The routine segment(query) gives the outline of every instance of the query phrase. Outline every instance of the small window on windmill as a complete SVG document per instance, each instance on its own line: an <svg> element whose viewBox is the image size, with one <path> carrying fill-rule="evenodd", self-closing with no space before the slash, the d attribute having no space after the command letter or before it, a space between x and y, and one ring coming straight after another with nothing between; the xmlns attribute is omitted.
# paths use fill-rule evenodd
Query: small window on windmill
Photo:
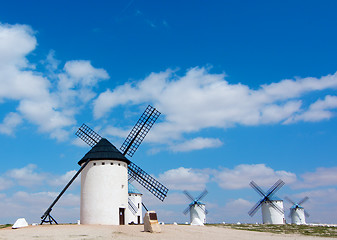
<svg viewBox="0 0 337 240"><path fill-rule="evenodd" d="M149 213L149 216L150 220L159 220L157 218L157 214L155 213Z"/></svg>
<svg viewBox="0 0 337 240"><path fill-rule="evenodd" d="M97 163L93 163L94 167L96 164Z"/></svg>
<svg viewBox="0 0 337 240"><path fill-rule="evenodd" d="M102 165L105 165L105 162L102 162Z"/></svg>
<svg viewBox="0 0 337 240"><path fill-rule="evenodd" d="M118 166L120 166L120 163L118 163Z"/></svg>
<svg viewBox="0 0 337 240"><path fill-rule="evenodd" d="M110 165L113 165L113 162L111 162Z"/></svg>

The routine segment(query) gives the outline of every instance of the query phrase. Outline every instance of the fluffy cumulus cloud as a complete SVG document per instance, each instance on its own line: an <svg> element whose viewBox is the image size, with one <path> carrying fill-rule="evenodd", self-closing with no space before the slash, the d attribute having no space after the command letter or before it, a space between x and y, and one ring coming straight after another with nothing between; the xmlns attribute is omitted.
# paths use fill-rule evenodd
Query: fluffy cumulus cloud
<svg viewBox="0 0 337 240"><path fill-rule="evenodd" d="M66 185L76 171L75 170L69 171L62 175L57 175L50 173L39 171L38 165L30 164L21 168L16 168L0 173L0 191L11 189L5 193L0 193L0 208L1 214L0 219L0 223L13 223L18 218L24 216L30 223L39 221L39 218L58 195L60 190ZM77 187L79 186L80 178L78 178L63 196L53 209L53 217L69 222L75 222L79 217L79 206L80 198ZM40 190L45 186L49 191Z"/></svg>
<svg viewBox="0 0 337 240"><path fill-rule="evenodd" d="M48 182L50 186L58 186L62 187L66 185L76 173L78 171L74 170L72 170L67 172L63 175L59 176L52 177L54 178L49 178ZM80 183L80 177L77 177L73 183L72 182L72 186L78 186Z"/></svg>
<svg viewBox="0 0 337 240"><path fill-rule="evenodd" d="M175 152L184 152L189 151L202 149L209 148L219 147L223 144L222 143L219 139L209 138L204 138L198 137L184 142L177 145L172 146L172 150Z"/></svg>
<svg viewBox="0 0 337 240"><path fill-rule="evenodd" d="M226 189L238 189L245 188L249 187L249 182L254 181L260 186L269 187L273 185L278 179L282 179L286 184L290 184L296 182L296 175L293 173L281 170L282 171L276 171L269 167L264 164L254 164L250 165L246 164L241 164L232 169L223 168L222 170L214 170L214 180L218 183L221 188Z"/></svg>
<svg viewBox="0 0 337 240"><path fill-rule="evenodd" d="M9 135L13 135L14 133L15 128L20 124L22 123L22 117L18 114L13 112L9 112L4 119L2 124L0 124L0 133L3 133Z"/></svg>
<svg viewBox="0 0 337 240"><path fill-rule="evenodd" d="M209 169L198 169L179 167L181 168L171 169L159 175L159 181L172 190L188 190L199 191L205 189L206 184L210 182L216 182L221 188L231 190L249 188L249 183L252 181L256 182L259 186L268 188L274 184L278 179L282 179L285 183L295 189L300 189L322 187L335 186L337 179L337 167L327 168L319 168L314 172L309 172L297 177L295 173L282 170L275 170L263 164L240 164L231 169L227 168Z"/></svg>
<svg viewBox="0 0 337 240"><path fill-rule="evenodd" d="M1 66L7 65L8 66L14 66L27 67L28 61L24 58L28 53L35 49L37 43L33 30L29 26L25 25L16 25L0 24L0 53L1 51L0 60Z"/></svg>
<svg viewBox="0 0 337 240"><path fill-rule="evenodd" d="M0 177L0 191L10 188L12 185L13 187L13 181L12 181L9 179L5 177Z"/></svg>
<svg viewBox="0 0 337 240"><path fill-rule="evenodd" d="M40 72L36 70L36 64L30 63L27 57L36 49L37 41L34 31L28 25L16 25L0 24L0 104L4 104L8 102L17 102L16 110L8 112L0 124L0 133L13 135L17 127L24 122L29 122L36 125L39 131L49 134L53 138L60 140L66 139L68 134L67 128L73 126L76 122L75 116L84 105L96 95L93 89L98 82L109 77L105 70L94 68L89 61L79 60L66 62L63 69L58 70L59 61L55 60L53 51L48 55L45 63L46 72Z"/></svg>
<svg viewBox="0 0 337 240"><path fill-rule="evenodd" d="M151 102L165 114L165 120L157 124L150 139L152 141L164 141L168 142L178 140L182 142L182 150L191 148L183 138L186 134L199 131L203 129L212 127L219 128L226 128L238 125L244 125L248 126L264 124L287 124L300 121L320 121L332 117L337 107L336 102L336 96L327 96L322 100L318 100L310 105L304 101L305 94L330 89L337 89L337 74L329 75L319 78L310 78L287 79L279 82L261 86L257 90L243 84L232 84L227 81L225 74L216 74L210 73L209 69L197 67L188 70L185 74L181 76L169 69L163 72L152 73L143 80L132 83L128 82L112 90L109 89L99 95L94 101L94 117L100 118L119 105L136 105ZM218 146L220 141L209 143L204 138L203 143L205 147ZM177 143L172 150L181 150Z"/></svg>
<svg viewBox="0 0 337 240"><path fill-rule="evenodd" d="M16 219L25 216L26 220L30 223L37 223L40 221L40 217L56 197L58 194L58 192L41 192L31 193L23 191L18 191L14 193L14 194L2 197L0 203L0 212L1 210L0 222L1 224L10 223L14 223ZM53 209L52 216L57 219L57 221L61 220L64 222L76 222L77 219L79 219L79 210L80 196L69 193L66 193L60 200L57 205Z"/></svg>
<svg viewBox="0 0 337 240"><path fill-rule="evenodd" d="M314 92L330 89L336 90L337 84L337 74L329 75L317 79L312 77L282 80L278 82L262 85L255 90L241 83L233 84L228 82L225 74L211 74L210 69L199 67L188 69L184 74L168 69L162 72L152 73L142 80L135 82L128 82L124 84L97 94L97 87L100 82L109 78L108 74L104 69L94 67L89 60L75 60L67 61L63 64L55 58L55 52L51 51L43 62L33 63L28 60L28 56L36 50L37 42L33 29L26 25L16 25L0 24L0 104L16 103L15 107L3 115L3 119L0 119L0 133L14 135L17 128L27 122L36 125L39 131L45 133L58 140L66 140L70 130L76 123L77 115L86 107L93 105L93 114L96 119L102 118L113 109L121 105L141 105L151 103L163 113L162 121L156 125L147 139L149 141L168 144L171 151L189 151L207 148L219 147L222 143L220 139L194 136L193 140L188 138L188 134L197 132L207 128L225 128L241 125L249 126L264 124L289 124L301 121L311 122L324 120L333 117L337 107L337 96L332 95L322 96L314 101L305 99L305 95ZM114 136L120 137L122 130L109 128ZM43 71L36 70L44 67Z"/></svg>
<svg viewBox="0 0 337 240"><path fill-rule="evenodd" d="M248 217L248 212L255 203L254 202L250 202L247 200L240 198L239 199L235 199L228 202L226 204L223 208L223 210L224 211L220 212L228 218L226 219L231 218L230 221L233 222L238 222L236 221L243 222L241 221L251 222L251 219L249 215Z"/></svg>
<svg viewBox="0 0 337 240"><path fill-rule="evenodd" d="M320 99L310 105L307 111L302 112L295 115L287 120L286 123L299 122L297 121L315 122L327 119L329 119L334 116L334 112L330 111L337 108L337 97L328 95L322 100Z"/></svg>
<svg viewBox="0 0 337 240"><path fill-rule="evenodd" d="M8 171L5 175L9 178L14 180L17 184L22 186L29 187L35 186L41 184L42 180L46 178L43 175L38 173L34 171L37 167L37 166L33 164L31 164L19 169L13 169Z"/></svg>
<svg viewBox="0 0 337 240"><path fill-rule="evenodd" d="M209 175L205 172L200 170L188 168L180 167L181 168L173 169L169 170L159 175L159 181L161 182L170 189L173 190L201 190L205 188L206 184L209 180Z"/></svg>
<svg viewBox="0 0 337 240"><path fill-rule="evenodd" d="M337 167L326 168L322 167L321 168L317 168L315 172L311 172L305 173L300 176L300 180L297 184L292 187L296 188L312 188L326 186L336 186L337 184Z"/></svg>
<svg viewBox="0 0 337 240"><path fill-rule="evenodd" d="M75 174L76 170L69 171L62 175L57 175L45 172L40 172L38 168L35 164L29 164L21 168L16 168L9 170L1 175L0 176L0 183L2 183L0 189L5 189L10 187L21 186L28 188L33 188L39 185L46 184L52 187L62 187L66 185ZM77 178L72 184L72 186L78 186L80 182L80 178Z"/></svg>

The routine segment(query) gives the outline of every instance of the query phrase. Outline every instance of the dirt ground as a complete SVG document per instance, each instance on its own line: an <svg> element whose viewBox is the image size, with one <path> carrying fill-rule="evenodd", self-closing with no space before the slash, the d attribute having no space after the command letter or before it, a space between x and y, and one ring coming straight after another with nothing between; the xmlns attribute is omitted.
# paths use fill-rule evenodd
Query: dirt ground
<svg viewBox="0 0 337 240"><path fill-rule="evenodd" d="M198 226L182 225L161 225L161 233L154 233L144 232L144 226L140 225L109 226L97 225L41 225L37 226L31 226L19 229L4 228L0 230L0 239L26 240L27 239L65 240L96 239L106 239L129 240L133 239L178 240L198 240L205 239L214 240L221 239L250 240L256 239L257 240L274 240L293 239L300 240L304 239L308 240L313 239L317 240L330 239L330 238L315 237L287 234L287 235L267 233L247 231L211 226L206 226L202 227Z"/></svg>

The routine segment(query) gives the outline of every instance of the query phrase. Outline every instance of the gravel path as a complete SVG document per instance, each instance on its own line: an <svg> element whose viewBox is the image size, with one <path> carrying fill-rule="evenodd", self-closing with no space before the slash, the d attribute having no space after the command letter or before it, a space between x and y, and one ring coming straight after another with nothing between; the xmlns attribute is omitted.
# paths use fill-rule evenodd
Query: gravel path
<svg viewBox="0 0 337 240"><path fill-rule="evenodd" d="M0 239L27 240L25 239L66 240L108 239L129 240L133 239L164 240L201 240L205 239L214 240L220 239L251 240L288 240L293 239L300 240L304 239L309 240L313 239L317 240L330 239L332 238L311 237L299 235L287 235L257 232L238 230L227 228L208 226L202 227L198 226L180 225L161 225L162 233L152 233L144 232L144 227L135 225L129 226L114 226L92 225L40 225L38 226L30 226L25 228L17 229L6 228L0 230Z"/></svg>

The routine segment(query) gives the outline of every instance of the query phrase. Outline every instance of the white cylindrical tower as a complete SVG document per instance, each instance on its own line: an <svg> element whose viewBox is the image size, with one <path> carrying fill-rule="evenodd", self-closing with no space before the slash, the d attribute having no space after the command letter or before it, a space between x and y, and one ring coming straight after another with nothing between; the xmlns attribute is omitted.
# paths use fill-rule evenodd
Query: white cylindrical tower
<svg viewBox="0 0 337 240"><path fill-rule="evenodd" d="M80 218L81 224L123 225L126 224L128 201L128 172L127 167L130 162L107 140L103 138L79 161L80 166L88 160L90 161L81 173L81 195Z"/></svg>
<svg viewBox="0 0 337 240"><path fill-rule="evenodd" d="M142 210L142 195L130 182L128 185L128 197L129 205L127 209L128 221L127 220L128 223L141 224L143 223Z"/></svg>
<svg viewBox="0 0 337 240"><path fill-rule="evenodd" d="M264 201L261 206L262 210L262 216L263 224L284 224L285 222L284 213L282 213L273 207L268 201ZM283 211L283 201L281 200L271 200L272 203L277 206Z"/></svg>
<svg viewBox="0 0 337 240"><path fill-rule="evenodd" d="M191 225L202 225L206 223L206 213L205 204L200 202L193 204L190 209L190 221Z"/></svg>
<svg viewBox="0 0 337 240"><path fill-rule="evenodd" d="M304 209L303 207L293 206L295 207L290 208L290 212L292 224L298 224L298 225L302 224L306 224Z"/></svg>

